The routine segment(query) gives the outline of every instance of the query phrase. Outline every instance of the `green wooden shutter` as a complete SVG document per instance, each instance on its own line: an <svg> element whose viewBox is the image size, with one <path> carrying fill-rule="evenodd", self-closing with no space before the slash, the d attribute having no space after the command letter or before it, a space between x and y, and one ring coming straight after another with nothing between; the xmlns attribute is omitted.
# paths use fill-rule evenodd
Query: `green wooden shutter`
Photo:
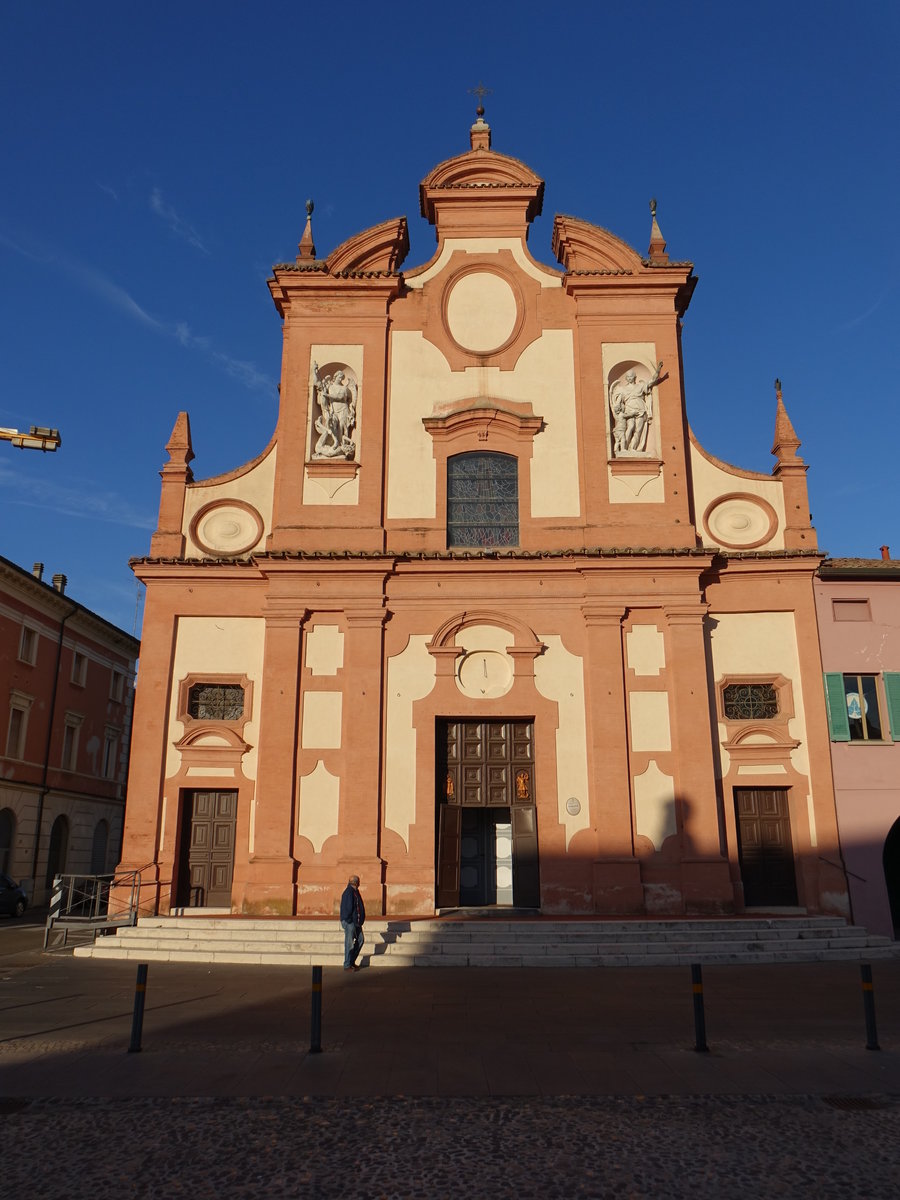
<svg viewBox="0 0 900 1200"><path fill-rule="evenodd" d="M893 741L900 741L900 673L890 672L884 672L883 677L887 702L891 733Z"/></svg>
<svg viewBox="0 0 900 1200"><path fill-rule="evenodd" d="M828 672L824 676L830 735L831 741L850 742L850 730L848 713L842 673ZM900 709L898 709L898 718L900 718Z"/></svg>

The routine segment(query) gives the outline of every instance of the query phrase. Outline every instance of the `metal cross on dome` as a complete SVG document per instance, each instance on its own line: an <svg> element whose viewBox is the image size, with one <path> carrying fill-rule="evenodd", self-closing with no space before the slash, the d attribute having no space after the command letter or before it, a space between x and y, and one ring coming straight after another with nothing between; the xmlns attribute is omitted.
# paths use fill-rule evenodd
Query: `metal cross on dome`
<svg viewBox="0 0 900 1200"><path fill-rule="evenodd" d="M478 85L468 90L468 93L477 96L479 102L476 111L477 116L482 117L485 112L483 102L484 96L493 93L492 89L485 87L480 80Z"/></svg>

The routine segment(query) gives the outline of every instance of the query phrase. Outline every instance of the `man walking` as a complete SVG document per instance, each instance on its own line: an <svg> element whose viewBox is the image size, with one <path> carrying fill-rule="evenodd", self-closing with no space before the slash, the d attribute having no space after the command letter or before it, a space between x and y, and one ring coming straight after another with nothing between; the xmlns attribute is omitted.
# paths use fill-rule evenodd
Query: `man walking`
<svg viewBox="0 0 900 1200"><path fill-rule="evenodd" d="M348 884L342 895L340 906L340 922L344 931L345 945L343 970L348 971L360 971L356 961L364 941L363 928L365 917L365 906L359 891L360 877L353 874L349 879Z"/></svg>

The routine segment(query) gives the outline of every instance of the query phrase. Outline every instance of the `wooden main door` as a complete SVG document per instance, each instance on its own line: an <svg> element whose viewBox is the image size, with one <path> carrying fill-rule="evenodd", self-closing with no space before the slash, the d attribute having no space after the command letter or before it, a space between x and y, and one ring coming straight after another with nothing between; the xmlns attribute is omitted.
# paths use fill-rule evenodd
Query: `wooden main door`
<svg viewBox="0 0 900 1200"><path fill-rule="evenodd" d="M788 789L734 789L740 864L746 906L796 906L798 901L788 802Z"/></svg>
<svg viewBox="0 0 900 1200"><path fill-rule="evenodd" d="M437 907L482 906L511 903L520 907L540 907L540 888L534 783L534 737L532 721L440 721L437 732Z"/></svg>
<svg viewBox="0 0 900 1200"><path fill-rule="evenodd" d="M179 904L188 907L230 907L233 870L238 791L202 791L184 792L182 817L181 860L179 876Z"/></svg>

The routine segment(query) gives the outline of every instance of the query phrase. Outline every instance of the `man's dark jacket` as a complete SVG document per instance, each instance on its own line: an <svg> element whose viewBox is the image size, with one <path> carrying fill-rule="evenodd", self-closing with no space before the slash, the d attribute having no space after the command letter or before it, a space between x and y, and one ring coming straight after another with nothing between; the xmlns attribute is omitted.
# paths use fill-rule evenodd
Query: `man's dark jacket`
<svg viewBox="0 0 900 1200"><path fill-rule="evenodd" d="M363 926L365 919L365 906L359 891L349 884L342 895L340 907L340 923L352 923L358 927Z"/></svg>

